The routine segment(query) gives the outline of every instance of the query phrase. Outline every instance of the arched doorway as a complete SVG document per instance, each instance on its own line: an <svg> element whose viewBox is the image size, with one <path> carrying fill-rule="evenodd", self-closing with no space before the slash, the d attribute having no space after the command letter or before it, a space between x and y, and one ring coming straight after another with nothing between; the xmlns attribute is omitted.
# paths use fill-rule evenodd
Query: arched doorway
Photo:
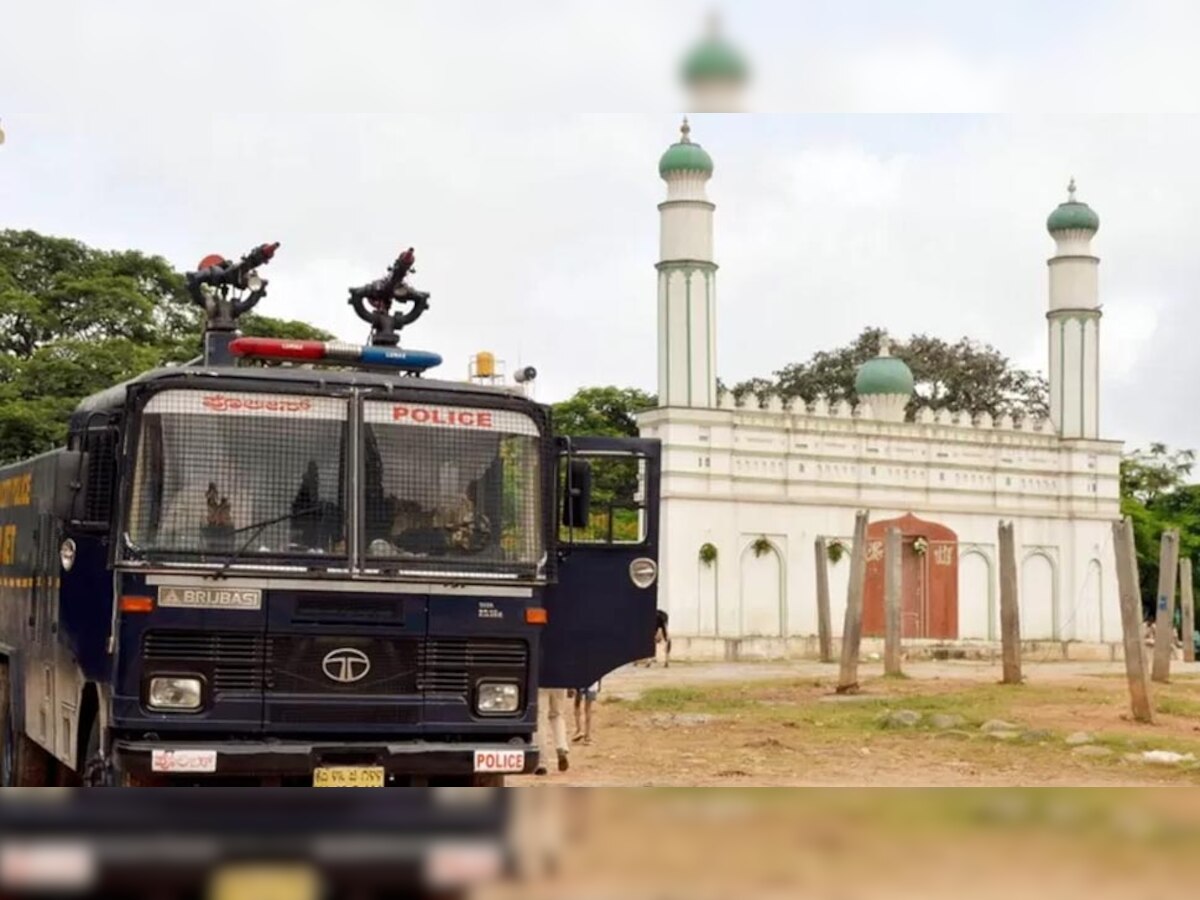
<svg viewBox="0 0 1200 900"><path fill-rule="evenodd" d="M1037 550L1027 556L1022 567L1022 576L1019 600L1021 638L1031 640L1056 640L1056 574L1054 560L1043 551Z"/></svg>
<svg viewBox="0 0 1200 900"><path fill-rule="evenodd" d="M739 637L778 637L784 635L783 596L783 567L782 556L773 542L767 547L760 548L757 552L752 545L743 550L741 565L741 627Z"/></svg>
<svg viewBox="0 0 1200 900"><path fill-rule="evenodd" d="M999 631L991 562L990 558L980 549L970 549L960 554L958 583L959 637L966 639L994 640Z"/></svg>
<svg viewBox="0 0 1200 900"><path fill-rule="evenodd" d="M863 635L883 636L885 631L884 610L884 585L885 541L888 528L899 527L902 537L902 570L901 603L902 637L910 638L958 639L958 542L956 533L944 525L919 519L909 514L899 518L870 523L867 533L867 559L863 617Z"/></svg>

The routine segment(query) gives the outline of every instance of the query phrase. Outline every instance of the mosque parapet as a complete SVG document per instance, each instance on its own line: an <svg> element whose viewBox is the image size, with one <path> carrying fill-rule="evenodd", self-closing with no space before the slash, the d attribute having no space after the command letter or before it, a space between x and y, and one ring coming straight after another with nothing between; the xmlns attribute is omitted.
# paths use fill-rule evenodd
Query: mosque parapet
<svg viewBox="0 0 1200 900"><path fill-rule="evenodd" d="M1016 432L1052 434L1053 429L1046 418L1030 415L1005 413L995 417L987 411L973 413L969 411L921 405L911 419L893 421L881 419L869 399L864 398L853 404L842 398L831 404L825 395L818 395L810 401L798 396L785 398L774 392L745 392L737 395L727 389L718 392L716 408L723 411L740 412L804 419L839 419L867 423L882 423L918 428L958 429L979 432ZM784 420L779 427L791 427Z"/></svg>

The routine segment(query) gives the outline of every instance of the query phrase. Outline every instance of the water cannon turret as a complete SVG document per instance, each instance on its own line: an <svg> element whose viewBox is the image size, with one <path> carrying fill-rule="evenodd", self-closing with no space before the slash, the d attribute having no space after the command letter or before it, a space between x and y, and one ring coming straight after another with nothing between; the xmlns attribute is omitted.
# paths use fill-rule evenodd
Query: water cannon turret
<svg viewBox="0 0 1200 900"><path fill-rule="evenodd" d="M235 263L215 254L204 257L196 271L185 273L185 281L191 300L205 311L204 358L205 365L233 365L234 359L229 346L237 335L237 323L241 316L253 309L266 294L268 281L257 273L257 269L271 261L280 244L276 242L260 244Z"/></svg>
<svg viewBox="0 0 1200 900"><path fill-rule="evenodd" d="M371 325L370 341L372 346L395 347L399 345L399 332L420 317L428 308L429 293L416 290L406 283L407 276L414 272L415 254L413 248L408 248L399 255L384 278L350 290L349 303L359 318ZM406 304L411 303L412 307L407 311L392 312L392 303Z"/></svg>

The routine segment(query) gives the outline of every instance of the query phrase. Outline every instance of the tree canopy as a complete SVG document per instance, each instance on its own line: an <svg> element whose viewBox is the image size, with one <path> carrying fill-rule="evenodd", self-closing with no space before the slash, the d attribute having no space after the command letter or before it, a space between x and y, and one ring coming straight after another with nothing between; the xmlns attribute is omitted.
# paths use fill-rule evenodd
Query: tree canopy
<svg viewBox="0 0 1200 900"><path fill-rule="evenodd" d="M186 295L183 276L161 258L132 250L104 252L70 239L42 235L32 231L0 230L0 463L36 455L63 442L68 415L81 398L161 364L185 361L199 354L202 325L199 312ZM241 322L246 334L327 339L331 336L302 323L249 315Z"/></svg>
<svg viewBox="0 0 1200 900"><path fill-rule="evenodd" d="M581 388L569 399L552 405L552 412L556 432L564 435L587 436L617 436L636 437L638 433L636 418L637 413L654 407L657 403L657 398L636 388L605 387Z"/></svg>
<svg viewBox="0 0 1200 900"><path fill-rule="evenodd" d="M994 347L964 338L952 343L920 333L891 348L891 354L903 360L914 374L915 392L908 411L911 417L920 406L959 410L977 414L1047 417L1048 413L1048 385L1040 374L1019 369ZM757 377L733 386L733 393L777 394L785 399L800 398L808 402L823 394L832 404L843 400L857 404L854 382L859 365L878 355L885 330L873 327L865 329L852 343L832 350L818 352L805 362L790 364L774 373L774 378Z"/></svg>
<svg viewBox="0 0 1200 900"><path fill-rule="evenodd" d="M1200 485L1188 485L1195 460L1195 453L1190 450L1173 451L1161 443L1154 443L1146 450L1136 450L1126 455L1122 461L1120 474L1122 515L1130 517L1133 524L1143 605L1152 609L1157 592L1161 535L1167 529L1178 529L1180 535L1179 558L1197 559L1200 549Z"/></svg>

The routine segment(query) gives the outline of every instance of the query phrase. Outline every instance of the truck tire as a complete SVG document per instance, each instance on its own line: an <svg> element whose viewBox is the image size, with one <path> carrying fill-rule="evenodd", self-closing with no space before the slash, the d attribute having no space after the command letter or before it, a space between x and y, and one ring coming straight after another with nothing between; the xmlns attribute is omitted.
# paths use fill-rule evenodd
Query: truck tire
<svg viewBox="0 0 1200 900"><path fill-rule="evenodd" d="M49 756L21 730L17 726L13 712L11 678L7 662L0 664L0 787L42 787L48 785L49 767Z"/></svg>

